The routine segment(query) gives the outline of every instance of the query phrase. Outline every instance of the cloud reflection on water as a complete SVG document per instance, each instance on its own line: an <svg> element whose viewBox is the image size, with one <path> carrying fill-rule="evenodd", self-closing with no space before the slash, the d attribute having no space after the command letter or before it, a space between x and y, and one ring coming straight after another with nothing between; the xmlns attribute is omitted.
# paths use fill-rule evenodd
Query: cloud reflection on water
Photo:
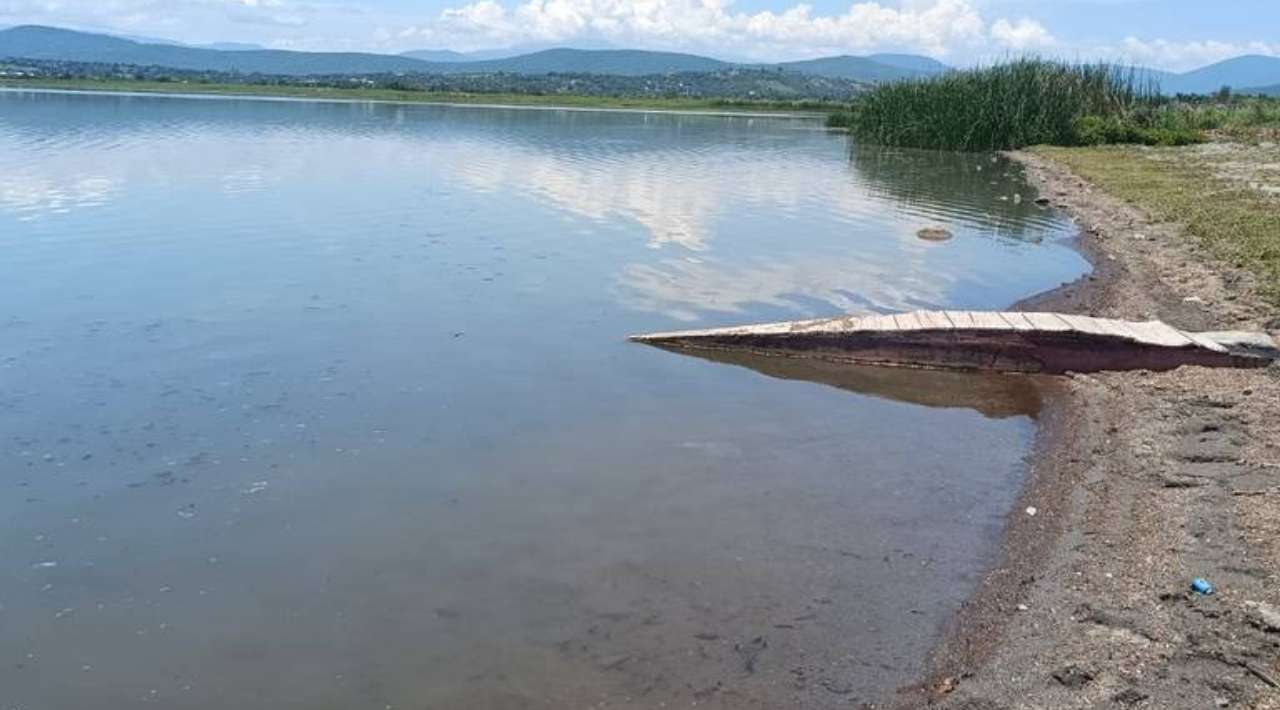
<svg viewBox="0 0 1280 710"><path fill-rule="evenodd" d="M15 214L19 220L29 221L53 214L64 214L73 210L105 206L123 187L120 181L112 177L77 175L51 176L29 173L15 172L0 176L0 212L9 212Z"/></svg>
<svg viewBox="0 0 1280 710"><path fill-rule="evenodd" d="M192 200L212 189L239 199L333 171L332 153L349 154L347 181L372 172L395 181L401 191L445 195L462 191L505 211L516 196L537 200L606 234L640 232L647 248L616 269L616 295L627 307L690 322L708 314L740 313L753 303L800 315L891 310L954 304L964 284L1004 280L1017 253L1064 230L1063 222L1030 204L1010 199L1021 183L1009 166L985 156L958 156L861 147L804 122L677 115L493 110L346 104L257 105L253 102L202 100L196 113L181 100L131 97L120 101L146 102L149 118L122 125L78 126L59 111L62 123L42 123L38 114L11 117L19 131L6 133L0 119L0 147L17 134L41 142L41 161L9 165L0 179L0 212L29 220L123 200L136 183L183 185ZM958 235L954 243L928 246L914 237L917 228L940 224ZM325 151L298 149L322 140ZM139 142L148 146L144 156L129 150ZM391 205L405 196L388 195ZM574 249L570 235L562 248Z"/></svg>

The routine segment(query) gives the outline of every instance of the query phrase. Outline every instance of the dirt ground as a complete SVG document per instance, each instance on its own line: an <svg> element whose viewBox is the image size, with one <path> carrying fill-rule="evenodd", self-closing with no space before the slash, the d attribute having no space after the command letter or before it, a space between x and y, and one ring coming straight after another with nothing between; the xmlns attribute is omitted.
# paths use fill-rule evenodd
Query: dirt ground
<svg viewBox="0 0 1280 710"><path fill-rule="evenodd" d="M1001 561L952 624L932 659L933 674L922 686L902 691L898 706L980 710L1048 708L1280 708L1280 366L1255 370L1185 368L1169 373L1118 373L1060 378L1050 396L1027 490L1011 517ZM1101 193L1066 170L1035 155L1017 153L1040 194L1075 217L1082 229L1081 248L1095 262L1096 272L1081 281L1019 305L1026 310L1053 310L1126 318L1155 318L1193 330L1265 329L1280 336L1279 315L1259 297L1252 276L1214 263L1177 225L1152 223L1141 211ZM1189 589L1197 576L1211 581L1217 592L1204 597Z"/></svg>

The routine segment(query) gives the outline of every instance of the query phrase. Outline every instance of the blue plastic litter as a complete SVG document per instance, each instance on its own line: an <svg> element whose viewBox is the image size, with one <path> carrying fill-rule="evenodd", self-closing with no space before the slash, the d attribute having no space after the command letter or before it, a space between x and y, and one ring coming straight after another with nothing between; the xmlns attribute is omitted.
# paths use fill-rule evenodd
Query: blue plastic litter
<svg viewBox="0 0 1280 710"><path fill-rule="evenodd" d="M1195 578L1191 584L1191 589L1196 592L1202 595L1210 595L1215 593L1216 589L1210 582L1203 578Z"/></svg>

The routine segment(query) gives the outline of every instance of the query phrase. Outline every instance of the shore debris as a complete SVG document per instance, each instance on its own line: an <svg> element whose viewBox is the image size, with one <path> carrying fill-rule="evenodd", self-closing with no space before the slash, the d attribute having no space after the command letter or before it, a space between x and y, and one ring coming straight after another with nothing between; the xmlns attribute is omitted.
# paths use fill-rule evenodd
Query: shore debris
<svg viewBox="0 0 1280 710"><path fill-rule="evenodd" d="M1203 578L1195 578L1191 583L1190 588L1195 592L1201 595L1211 595L1216 592L1216 588L1207 580Z"/></svg>
<svg viewBox="0 0 1280 710"><path fill-rule="evenodd" d="M1274 689L1280 689L1280 681L1278 681L1269 674L1250 662L1245 661L1240 664L1253 675Z"/></svg>
<svg viewBox="0 0 1280 710"><path fill-rule="evenodd" d="M599 665L602 670L616 670L631 660L632 656L628 654L621 654L601 659Z"/></svg>

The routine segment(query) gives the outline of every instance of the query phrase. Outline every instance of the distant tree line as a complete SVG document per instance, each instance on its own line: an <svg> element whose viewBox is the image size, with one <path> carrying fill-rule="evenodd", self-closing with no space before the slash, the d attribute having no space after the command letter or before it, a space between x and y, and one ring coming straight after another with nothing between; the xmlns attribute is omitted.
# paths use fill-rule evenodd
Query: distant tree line
<svg viewBox="0 0 1280 710"><path fill-rule="evenodd" d="M176 69L158 66L42 60L0 59L0 76L45 79L160 82L270 86L347 88L450 93L555 95L631 98L673 98L784 101L846 102L869 87L858 81L769 68L736 68L706 72L689 72L635 76L577 73L519 74L505 72L449 75L418 73L349 74L298 76Z"/></svg>

